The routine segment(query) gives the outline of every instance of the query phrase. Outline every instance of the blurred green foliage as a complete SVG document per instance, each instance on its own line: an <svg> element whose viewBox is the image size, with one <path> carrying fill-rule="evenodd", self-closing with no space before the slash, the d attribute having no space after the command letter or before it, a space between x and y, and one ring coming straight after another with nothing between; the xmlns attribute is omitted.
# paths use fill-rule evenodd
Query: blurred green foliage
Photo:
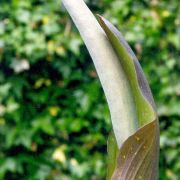
<svg viewBox="0 0 180 180"><path fill-rule="evenodd" d="M111 128L109 112L103 92L89 55L77 31L59 0L0 0L0 7L0 179L34 180L55 179L87 179L96 180L105 178L106 170L106 140ZM119 28L138 56L148 79L157 103L160 122L161 134L160 180L177 180L180 175L180 120L180 103L178 99L180 95L180 83L178 79L180 72L180 61L178 61L180 46L180 24L178 0L169 1L161 0L144 0L140 1L126 0L122 1L118 0L88 0L88 5L92 11L103 15Z"/></svg>

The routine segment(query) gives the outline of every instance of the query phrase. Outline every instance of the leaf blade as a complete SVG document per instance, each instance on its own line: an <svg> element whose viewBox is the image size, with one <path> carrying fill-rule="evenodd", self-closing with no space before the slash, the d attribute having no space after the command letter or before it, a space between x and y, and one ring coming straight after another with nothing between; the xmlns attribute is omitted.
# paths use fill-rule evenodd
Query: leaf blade
<svg viewBox="0 0 180 180"><path fill-rule="evenodd" d="M158 164L158 146L159 142L158 139L157 120L155 120L141 128L133 135L128 138L123 144L120 150L118 160L118 164L112 178L114 180L136 180L140 179L145 180L143 179L150 180L154 180L158 178L157 166ZM152 156L154 157L152 160Z"/></svg>
<svg viewBox="0 0 180 180"><path fill-rule="evenodd" d="M113 180L136 180L141 179L154 180L158 179L158 170L159 148L159 126L157 118L157 114L155 104L148 84L141 67L136 57L128 44L125 40L120 32L109 22L105 19L99 15L99 22L101 26L105 32L114 49L129 80L134 97L139 124L139 129L124 142L121 147L119 151L119 155L117 159L117 164L116 168L112 177Z"/></svg>
<svg viewBox="0 0 180 180"><path fill-rule="evenodd" d="M139 124L139 128L140 127L154 120L156 116L155 108L155 104L148 84L140 65L135 55L128 44L127 43L120 32L108 21L104 18L98 15L99 19L99 22L106 34L118 56L122 66L129 80L133 94L137 110Z"/></svg>
<svg viewBox="0 0 180 180"><path fill-rule="evenodd" d="M119 152L118 146L116 140L115 136L113 132L112 131L109 135L107 143L107 148L108 156L107 160L108 159L107 175L107 179L106 177L107 180L111 180L111 178L113 174L115 169L116 169L117 165L117 160Z"/></svg>

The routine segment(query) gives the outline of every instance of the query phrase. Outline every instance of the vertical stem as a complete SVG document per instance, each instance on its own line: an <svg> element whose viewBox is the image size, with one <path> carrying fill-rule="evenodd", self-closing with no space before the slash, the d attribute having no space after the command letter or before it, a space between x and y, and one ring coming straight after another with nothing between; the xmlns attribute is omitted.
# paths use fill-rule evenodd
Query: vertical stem
<svg viewBox="0 0 180 180"><path fill-rule="evenodd" d="M113 128L116 139L119 147L123 144L121 143L128 138L131 134L135 132L138 126L135 105L131 91L130 85L118 59L116 54L102 29L94 16L91 12L86 5L83 0L62 0L65 7L69 13L78 29L82 37L91 56L93 61L101 83L109 106Z"/></svg>

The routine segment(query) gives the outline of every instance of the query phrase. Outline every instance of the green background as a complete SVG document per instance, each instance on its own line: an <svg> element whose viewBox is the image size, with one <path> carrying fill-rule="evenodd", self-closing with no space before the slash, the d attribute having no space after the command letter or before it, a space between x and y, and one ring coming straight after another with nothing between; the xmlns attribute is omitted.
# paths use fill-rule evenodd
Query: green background
<svg viewBox="0 0 180 180"><path fill-rule="evenodd" d="M0 0L0 179L11 180L42 180L47 179L76 180L98 180L105 179L106 169L106 140L111 129L111 125L108 107L91 59L77 31L59 0ZM160 180L177 180L180 175L180 104L178 100L180 94L180 83L178 79L180 68L179 54L180 46L180 17L178 17L178 0L167 1L159 0L92 0L88 0L88 5L93 12L103 15L120 29L138 57L148 79L157 104L161 130L160 175Z"/></svg>

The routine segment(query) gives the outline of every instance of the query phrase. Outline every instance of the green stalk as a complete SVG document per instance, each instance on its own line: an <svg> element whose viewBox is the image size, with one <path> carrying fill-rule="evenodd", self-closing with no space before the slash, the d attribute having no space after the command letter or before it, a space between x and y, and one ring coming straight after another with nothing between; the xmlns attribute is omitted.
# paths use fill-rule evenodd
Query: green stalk
<svg viewBox="0 0 180 180"><path fill-rule="evenodd" d="M94 16L91 12L86 5L83 0L61 0L72 18L82 37L91 56L93 61L105 94L109 107L113 128L119 149L125 140L137 130L138 125L137 116L135 108L135 103L132 94L131 90L130 85L123 69L119 60L106 35L102 29Z"/></svg>

